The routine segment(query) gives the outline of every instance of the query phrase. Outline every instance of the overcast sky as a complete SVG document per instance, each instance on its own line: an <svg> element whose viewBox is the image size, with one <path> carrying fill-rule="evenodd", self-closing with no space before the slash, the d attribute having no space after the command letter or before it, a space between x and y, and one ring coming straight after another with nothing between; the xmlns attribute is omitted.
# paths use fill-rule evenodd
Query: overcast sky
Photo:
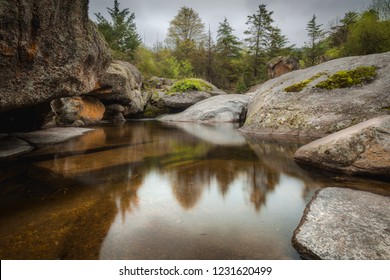
<svg viewBox="0 0 390 280"><path fill-rule="evenodd" d="M273 18L276 24L288 38L290 43L300 47L307 40L306 33L306 27L307 23L315 13L317 17L317 22L323 24L325 28L329 26L329 22L343 16L348 11L353 11L360 12L369 6L372 0L180 0L119 0L121 10L127 8L136 15L136 22L138 33L144 38L146 45L153 46L159 37L160 42L164 40L169 26L169 23L174 17L182 6L192 7L200 16L208 29L209 24L214 37L220 23L226 17L231 25L235 30L235 35L242 40L245 36L242 34L247 28L246 23L248 15L252 15L257 11L260 4L266 4L269 11L274 11ZM89 9L90 18L95 21L94 13L100 12L108 19L107 7L112 7L114 0L90 0Z"/></svg>

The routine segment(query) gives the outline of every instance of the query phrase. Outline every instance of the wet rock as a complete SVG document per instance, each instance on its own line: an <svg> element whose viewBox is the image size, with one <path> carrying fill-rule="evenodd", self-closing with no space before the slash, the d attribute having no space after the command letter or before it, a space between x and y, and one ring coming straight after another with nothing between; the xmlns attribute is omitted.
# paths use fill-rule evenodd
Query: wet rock
<svg viewBox="0 0 390 280"><path fill-rule="evenodd" d="M135 66L127 62L117 60L112 62L104 75L99 81L100 89L94 91L92 94L108 106L114 104L123 106L125 108L122 112L124 116L134 115L143 111L147 101L144 99L144 95L141 93L141 89L143 81L141 74Z"/></svg>
<svg viewBox="0 0 390 280"><path fill-rule="evenodd" d="M104 105L97 99L93 97L83 96L82 97L64 98L52 101L51 106L53 112L55 116L54 119L55 123L60 126L63 125L82 126L99 124L103 117L105 110Z"/></svg>
<svg viewBox="0 0 390 280"><path fill-rule="evenodd" d="M215 96L200 102L192 106L183 112L176 114L163 116L158 119L161 121L190 122L216 123L221 122L239 122L245 119L247 107L251 98L249 96L234 94L225 95Z"/></svg>
<svg viewBox="0 0 390 280"><path fill-rule="evenodd" d="M297 150L294 157L297 162L304 165L313 166L329 170L340 171L349 174L377 175L390 177L390 116L384 116L364 122L315 141L304 146Z"/></svg>
<svg viewBox="0 0 390 280"><path fill-rule="evenodd" d="M253 100L250 104L246 121L242 131L258 134L280 136L310 137L319 138L346 128L361 122L390 113L390 94L390 52L356 57L347 57L326 62L316 66L301 70L297 70L266 82L252 89ZM328 79L328 77L342 70L352 70L361 66L375 66L377 75L374 80L370 82L351 87L334 89L332 90L316 88L319 83ZM287 88L296 85L296 92L286 92ZM302 89L298 91L300 84Z"/></svg>
<svg viewBox="0 0 390 280"><path fill-rule="evenodd" d="M294 246L303 258L307 259L346 260L388 260L390 257L390 198L370 193L348 189L336 188L326 188L316 194L306 208L300 224L294 233L292 241Z"/></svg>
<svg viewBox="0 0 390 280"><path fill-rule="evenodd" d="M1 137L1 134L0 137L0 159L2 159L10 157L15 156L31 151L33 147L23 140L11 137Z"/></svg>
<svg viewBox="0 0 390 280"><path fill-rule="evenodd" d="M110 61L110 53L104 40L88 17L88 0L75 1L25 0L11 0L1 2L0 24L0 71L1 75L0 84L0 112L40 104L58 98L74 96L89 92L95 89L100 76L104 73Z"/></svg>
<svg viewBox="0 0 390 280"><path fill-rule="evenodd" d="M294 70L298 70L299 68L299 59L298 59L294 57L288 57L278 56L267 63L267 67L268 73L269 78L275 78L292 71Z"/></svg>
<svg viewBox="0 0 390 280"><path fill-rule="evenodd" d="M68 127L59 127L57 128L52 128L44 130L24 133L15 133L14 135L34 145L39 146L44 146L50 144L54 144L66 141L79 136L83 135L83 134L94 130L86 128Z"/></svg>

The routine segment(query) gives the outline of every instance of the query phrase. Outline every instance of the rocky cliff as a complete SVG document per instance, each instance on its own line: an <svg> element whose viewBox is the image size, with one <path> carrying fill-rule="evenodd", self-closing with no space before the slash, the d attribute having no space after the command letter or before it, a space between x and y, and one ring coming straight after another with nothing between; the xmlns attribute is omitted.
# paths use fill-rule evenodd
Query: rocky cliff
<svg viewBox="0 0 390 280"><path fill-rule="evenodd" d="M0 82L0 113L44 103L57 98L74 96L89 92L99 87L98 80L110 63L110 55L105 43L93 24L88 17L88 0L73 1L51 0L9 0L0 2L0 71L2 75Z"/></svg>

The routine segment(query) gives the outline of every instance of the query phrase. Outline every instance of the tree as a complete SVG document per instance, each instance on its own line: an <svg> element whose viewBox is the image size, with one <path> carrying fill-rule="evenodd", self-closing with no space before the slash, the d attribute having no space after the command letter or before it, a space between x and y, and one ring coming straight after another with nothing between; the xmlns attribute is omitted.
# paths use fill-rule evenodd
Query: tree
<svg viewBox="0 0 390 280"><path fill-rule="evenodd" d="M216 50L217 54L219 71L218 72L219 76L218 81L218 85L227 88L231 88L232 84L236 83L239 77L239 72L236 66L235 60L239 59L241 55L241 43L237 37L233 33L234 29L230 25L226 17L223 22L218 24L220 24L217 33L217 39Z"/></svg>
<svg viewBox="0 0 390 280"><path fill-rule="evenodd" d="M182 51L186 56L195 46L206 39L205 31L205 27L200 18L197 12L190 8L184 6L180 9L178 13L170 23L166 40L166 43L177 51Z"/></svg>
<svg viewBox="0 0 390 280"><path fill-rule="evenodd" d="M308 66L312 66L318 63L320 59L320 58L324 52L323 43L323 39L325 35L325 34L322 28L322 24L317 24L316 21L316 17L314 14L312 18L308 23L307 25L307 29L309 40L309 42L306 42L305 50L306 58L306 62Z"/></svg>
<svg viewBox="0 0 390 280"><path fill-rule="evenodd" d="M269 36L270 36L270 40L268 48L268 55L271 59L277 56L282 55L283 50L285 49L288 42L288 40L286 36L281 34L281 30L277 27L273 27ZM289 47L292 48L292 47L293 46Z"/></svg>
<svg viewBox="0 0 390 280"><path fill-rule="evenodd" d="M109 21L103 17L100 13L94 14L97 18L97 26L99 30L103 35L111 49L113 50L114 56L118 56L123 59L127 57L131 59L134 58L135 51L141 43L141 39L139 35L136 30L135 17L135 13L130 13L128 8L121 10L119 8L120 3L116 0L114 0L114 8L107 8L109 14L111 18L111 21Z"/></svg>
<svg viewBox="0 0 390 280"><path fill-rule="evenodd" d="M390 20L390 0L373 0L371 5L370 8L376 11L378 14L381 20Z"/></svg>
<svg viewBox="0 0 390 280"><path fill-rule="evenodd" d="M248 20L246 24L248 25L248 30L245 31L245 34L249 36L245 39L246 43L247 41L249 54L253 57L253 76L258 79L259 76L261 66L265 67L266 62L265 57L266 50L269 44L270 39L270 35L273 29L272 25L273 21L272 16L273 12L267 10L266 5L260 5L258 10L255 14L248 16ZM263 60L260 58L263 57Z"/></svg>
<svg viewBox="0 0 390 280"><path fill-rule="evenodd" d="M390 50L390 42L389 21L380 21L378 13L374 10L370 10L365 12L361 15L360 19L355 22L350 28L350 33L348 37L348 40L345 45L345 55L366 55L376 53L384 52Z"/></svg>

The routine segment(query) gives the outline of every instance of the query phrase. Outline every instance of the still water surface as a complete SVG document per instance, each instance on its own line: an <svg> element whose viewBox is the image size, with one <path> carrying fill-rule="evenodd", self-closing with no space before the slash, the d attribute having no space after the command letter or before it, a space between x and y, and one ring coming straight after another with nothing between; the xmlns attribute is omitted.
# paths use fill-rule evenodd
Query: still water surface
<svg viewBox="0 0 390 280"><path fill-rule="evenodd" d="M300 259L290 242L293 232L300 220L305 206L315 191L323 187L340 185L373 190L378 193L386 193L389 189L388 184L381 182L344 179L336 176L321 176L306 172L293 163L293 155L300 143L283 143L243 137L233 125L208 126L196 124L163 124L156 122L133 122L118 126L103 126L77 139L53 146L40 149L17 160L0 163L0 259L225 259Z"/></svg>

